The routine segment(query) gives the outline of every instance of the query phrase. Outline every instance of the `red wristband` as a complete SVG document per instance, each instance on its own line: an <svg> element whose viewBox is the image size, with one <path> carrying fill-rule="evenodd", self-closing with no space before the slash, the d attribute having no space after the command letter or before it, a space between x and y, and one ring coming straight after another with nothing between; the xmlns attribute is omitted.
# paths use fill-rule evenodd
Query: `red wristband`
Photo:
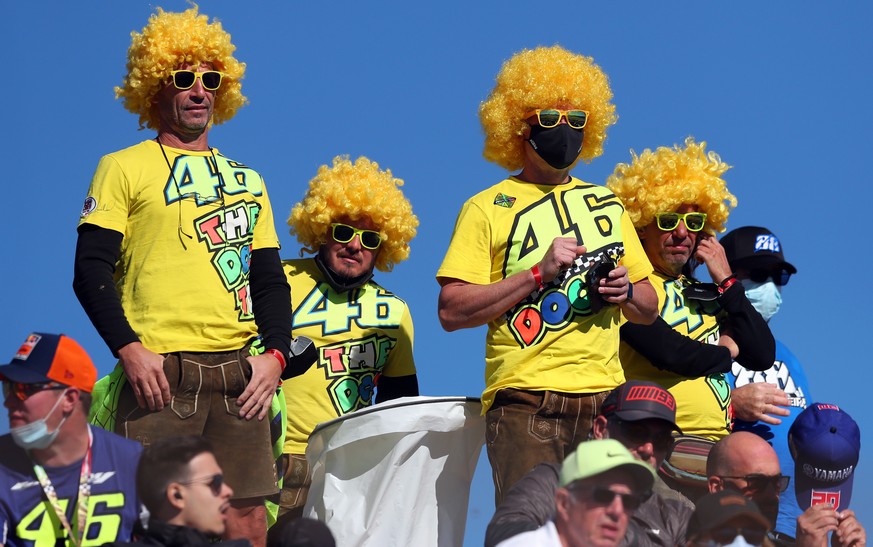
<svg viewBox="0 0 873 547"><path fill-rule="evenodd" d="M544 286L541 273L539 269L538 264L535 264L530 270L539 289L542 290Z"/></svg>
<svg viewBox="0 0 873 547"><path fill-rule="evenodd" d="M720 294L724 294L729 288L739 281L736 276L732 274L725 279L718 285L718 289Z"/></svg>
<svg viewBox="0 0 873 547"><path fill-rule="evenodd" d="M276 349L271 348L264 351L265 354L269 354L275 357L279 362L283 372L286 366L286 361L284 357L280 351Z"/></svg>

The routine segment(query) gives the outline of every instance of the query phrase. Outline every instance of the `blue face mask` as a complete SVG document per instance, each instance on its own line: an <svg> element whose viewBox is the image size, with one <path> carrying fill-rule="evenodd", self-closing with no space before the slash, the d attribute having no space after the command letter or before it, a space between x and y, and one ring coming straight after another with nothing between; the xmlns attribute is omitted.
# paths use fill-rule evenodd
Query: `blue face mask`
<svg viewBox="0 0 873 547"><path fill-rule="evenodd" d="M16 428L10 428L10 433L16 445L26 450L39 449L44 449L51 445L54 441L67 417L63 418L54 431L49 433L46 421L58 407L66 392L64 390L52 408L43 418Z"/></svg>
<svg viewBox="0 0 873 547"><path fill-rule="evenodd" d="M767 322L779 311L782 301L781 292L779 288L772 280L768 280L762 283L755 282L750 279L741 279L747 297L755 308Z"/></svg>

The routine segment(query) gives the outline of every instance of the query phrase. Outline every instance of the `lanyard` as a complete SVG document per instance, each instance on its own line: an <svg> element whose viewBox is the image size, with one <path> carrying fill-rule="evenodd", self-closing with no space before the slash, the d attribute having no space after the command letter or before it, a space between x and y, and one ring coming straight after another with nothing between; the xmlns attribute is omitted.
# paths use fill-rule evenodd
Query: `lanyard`
<svg viewBox="0 0 873 547"><path fill-rule="evenodd" d="M90 428L88 426L88 447L82 465L79 482L77 505L77 525L75 534L60 503L54 488L44 468L35 462L33 467L37 478L54 512L66 531L71 542L77 547L81 546L83 540L88 510L88 502L90 495L92 478L91 469L91 449L93 440Z"/></svg>

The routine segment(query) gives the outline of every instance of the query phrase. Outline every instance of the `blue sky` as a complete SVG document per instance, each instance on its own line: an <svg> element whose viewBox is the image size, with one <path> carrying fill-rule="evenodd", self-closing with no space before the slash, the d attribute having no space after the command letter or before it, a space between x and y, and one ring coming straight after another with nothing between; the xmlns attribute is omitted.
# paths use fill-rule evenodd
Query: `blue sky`
<svg viewBox="0 0 873 547"><path fill-rule="evenodd" d="M866 314L873 306L865 275L871 268L867 205L871 204L871 171L863 166L873 144L870 56L873 51L873 6L864 2L515 2L286 2L214 0L202 2L200 11L220 19L237 44L237 57L248 64L243 90L251 102L232 121L213 130L209 144L259 170L267 181L285 258L297 257L299 245L288 235L284 220L318 168L339 154L365 155L406 181L404 189L422 223L409 260L376 279L408 301L415 319L417 367L424 395L479 395L483 387L484 329L445 333L437 322L435 273L444 254L459 207L469 196L507 175L481 157L482 137L476 113L503 61L522 48L556 44L593 57L611 78L619 120L609 133L603 157L577 167L574 176L601 184L617 163L630 160L629 150L681 143L688 134L705 141L733 168L724 176L739 202L727 226L766 225L781 237L787 257L800 270L784 291L785 305L770 326L806 367L814 400L839 404L857 420L864 436L873 419L864 402L870 383ZM113 97L113 87L122 80L130 31L141 29L157 5L174 12L188 7L183 1L147 2L99 0L81 3L55 1L9 3L0 24L0 41L7 67L2 91L6 188L18 184L0 220L10 259L2 274L7 309L0 330L0 352L11 356L29 331L63 332L81 341L105 374L115 363L79 306L71 289L75 228L91 175L100 155L152 137ZM480 545L493 507L490 471L483 457L472 488L466 545ZM863 450L852 504L867 527L873 526L873 467Z"/></svg>

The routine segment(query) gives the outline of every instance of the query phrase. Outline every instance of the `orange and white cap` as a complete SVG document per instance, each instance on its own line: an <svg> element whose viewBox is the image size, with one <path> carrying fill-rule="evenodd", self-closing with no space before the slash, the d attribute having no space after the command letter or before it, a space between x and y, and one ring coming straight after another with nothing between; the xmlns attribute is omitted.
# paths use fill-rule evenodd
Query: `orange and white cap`
<svg viewBox="0 0 873 547"><path fill-rule="evenodd" d="M0 378L14 382L24 384L55 382L91 393L97 377L97 370L88 354L77 342L63 334L34 333L29 335L8 364L0 366Z"/></svg>

